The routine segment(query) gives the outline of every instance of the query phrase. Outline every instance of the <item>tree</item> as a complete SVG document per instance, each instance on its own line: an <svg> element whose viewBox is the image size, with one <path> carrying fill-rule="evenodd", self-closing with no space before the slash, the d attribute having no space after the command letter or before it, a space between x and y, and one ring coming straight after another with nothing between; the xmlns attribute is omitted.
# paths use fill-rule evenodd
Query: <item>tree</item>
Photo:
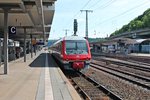
<svg viewBox="0 0 150 100"><path fill-rule="evenodd" d="M137 29L145 28L143 26L143 22L139 20L137 20L136 22L135 20L136 28Z"/></svg>
<svg viewBox="0 0 150 100"><path fill-rule="evenodd" d="M150 8L147 10L141 15L137 17L131 21L130 22L129 24L125 25L120 29L114 32L113 32L111 36L114 35L121 34L125 32L129 32L135 30L146 28L150 28Z"/></svg>

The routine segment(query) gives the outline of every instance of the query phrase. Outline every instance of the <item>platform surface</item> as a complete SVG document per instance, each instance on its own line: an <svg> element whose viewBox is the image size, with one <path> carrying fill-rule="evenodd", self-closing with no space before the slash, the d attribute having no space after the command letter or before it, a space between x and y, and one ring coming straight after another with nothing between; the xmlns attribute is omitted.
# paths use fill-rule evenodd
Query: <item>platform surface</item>
<svg viewBox="0 0 150 100"><path fill-rule="evenodd" d="M81 99L77 92L74 89L70 83L63 74L62 72L55 62L52 58L50 54L49 54L44 51L40 52L38 52L36 56L33 57L35 58L30 58L30 55L27 55L27 59L26 63L23 62L23 58L18 59L9 63L9 69L8 74L3 74L3 66L0 67L0 100L79 100Z"/></svg>

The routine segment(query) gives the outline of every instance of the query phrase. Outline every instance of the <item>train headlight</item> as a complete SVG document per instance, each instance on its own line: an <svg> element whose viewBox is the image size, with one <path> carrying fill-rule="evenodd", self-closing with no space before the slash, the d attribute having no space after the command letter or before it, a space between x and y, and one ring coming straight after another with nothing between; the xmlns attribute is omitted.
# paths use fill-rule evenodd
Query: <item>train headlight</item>
<svg viewBox="0 0 150 100"><path fill-rule="evenodd" d="M63 57L62 53L60 57L63 58Z"/></svg>

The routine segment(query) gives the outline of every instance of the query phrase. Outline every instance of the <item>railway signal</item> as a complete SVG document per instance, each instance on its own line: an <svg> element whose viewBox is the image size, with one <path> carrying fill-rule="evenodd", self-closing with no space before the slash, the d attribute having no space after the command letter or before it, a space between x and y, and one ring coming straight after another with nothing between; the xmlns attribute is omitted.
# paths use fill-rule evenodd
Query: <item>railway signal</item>
<svg viewBox="0 0 150 100"><path fill-rule="evenodd" d="M74 36L78 35L76 33L78 29L78 26L77 19L74 19Z"/></svg>

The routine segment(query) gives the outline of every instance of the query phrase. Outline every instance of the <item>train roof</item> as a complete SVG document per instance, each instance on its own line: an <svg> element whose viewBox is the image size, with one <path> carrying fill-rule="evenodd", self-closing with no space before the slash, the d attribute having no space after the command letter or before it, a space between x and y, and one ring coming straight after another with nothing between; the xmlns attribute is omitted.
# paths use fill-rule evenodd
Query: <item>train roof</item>
<svg viewBox="0 0 150 100"><path fill-rule="evenodd" d="M85 38L77 36L67 36L69 37L64 37L63 40L87 40Z"/></svg>
<svg viewBox="0 0 150 100"><path fill-rule="evenodd" d="M64 40L82 40L86 41L86 39L82 37L76 36L66 36L68 37L64 37L55 42L51 47L54 45L55 45L60 42Z"/></svg>

